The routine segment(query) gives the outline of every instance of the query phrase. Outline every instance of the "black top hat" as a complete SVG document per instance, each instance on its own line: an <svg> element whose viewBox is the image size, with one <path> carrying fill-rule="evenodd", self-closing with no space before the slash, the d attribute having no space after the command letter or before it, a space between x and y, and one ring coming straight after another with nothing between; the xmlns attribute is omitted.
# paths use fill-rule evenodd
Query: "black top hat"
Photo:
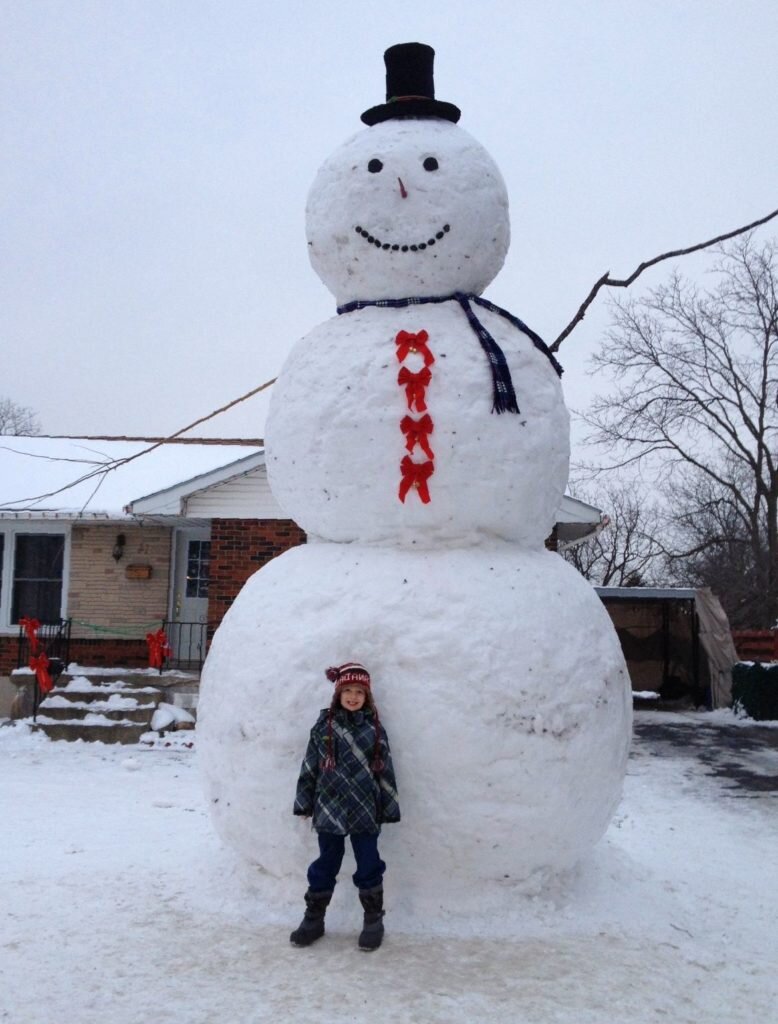
<svg viewBox="0 0 778 1024"><path fill-rule="evenodd" d="M384 58L386 69L386 103L369 109L361 115L361 121L370 126L390 119L409 118L440 118L456 123L461 115L460 109L451 103L435 100L433 71L434 49L426 44L412 42L394 45L385 51Z"/></svg>

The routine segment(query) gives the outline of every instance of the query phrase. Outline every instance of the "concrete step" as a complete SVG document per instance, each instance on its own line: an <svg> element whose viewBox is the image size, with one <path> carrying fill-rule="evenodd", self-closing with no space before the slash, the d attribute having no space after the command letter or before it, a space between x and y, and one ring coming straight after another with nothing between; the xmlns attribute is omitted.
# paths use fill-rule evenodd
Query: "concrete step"
<svg viewBox="0 0 778 1024"><path fill-rule="evenodd" d="M30 722L34 730L43 732L52 740L99 742L114 744L137 744L141 736L148 730L146 725L116 723L109 725L99 725L71 724L43 721L39 719L36 723Z"/></svg>
<svg viewBox="0 0 778 1024"><path fill-rule="evenodd" d="M70 700L104 700L106 696L116 693L141 700L160 700L164 690L147 682L145 686L137 686L122 679L95 682L83 689L73 688L83 685L79 683L71 684L71 680L60 676L51 692L59 696L66 697Z"/></svg>
<svg viewBox="0 0 778 1024"><path fill-rule="evenodd" d="M93 702L82 707L69 702L67 706L51 706L47 700L39 704L38 717L60 721L83 721L88 716L97 715L112 721L129 721L139 723L146 723L148 727L156 705L150 704L144 707L122 708L113 708L101 703Z"/></svg>
<svg viewBox="0 0 778 1024"><path fill-rule="evenodd" d="M51 698L62 698L66 701L79 704L84 703L103 703L109 701L111 697L129 698L135 700L139 707L149 706L154 707L163 697L162 691L152 688L143 691L139 690L122 688L104 688L89 690L68 690L60 687L56 687L45 697L46 702Z"/></svg>

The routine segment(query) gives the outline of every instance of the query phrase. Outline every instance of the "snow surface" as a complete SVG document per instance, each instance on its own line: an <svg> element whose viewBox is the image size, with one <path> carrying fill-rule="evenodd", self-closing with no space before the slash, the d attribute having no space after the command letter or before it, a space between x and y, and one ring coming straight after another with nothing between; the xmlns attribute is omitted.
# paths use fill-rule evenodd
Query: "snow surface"
<svg viewBox="0 0 778 1024"><path fill-rule="evenodd" d="M445 905L440 921L454 929L458 917L484 920L495 914L507 929L506 904L518 886L537 886L545 872L568 868L601 837L619 800L630 735L631 695L619 643L606 611L588 583L557 555L548 551L526 552L512 544L424 551L320 543L294 548L273 560L249 580L217 631L204 669L198 712L198 741L215 821L223 836L266 872L268 901L279 901L294 894L310 857L311 837L301 831L290 846L287 816L311 726L332 697L324 669L355 658L371 669L374 695L392 747L404 822L384 828L383 840L402 890L395 909L404 922Z"/></svg>
<svg viewBox="0 0 778 1024"><path fill-rule="evenodd" d="M181 723L194 723L195 719L190 713L182 708L170 704L165 702L160 702L155 710L151 720L151 729L157 731L163 730L174 724Z"/></svg>
<svg viewBox="0 0 778 1024"><path fill-rule="evenodd" d="M73 701L58 695L48 696L41 702L40 707L45 712L45 708L54 708L89 709L96 711L137 709L149 705L141 705L139 701L133 697L123 697L117 693L113 693L107 700L87 701ZM73 692L89 692L91 691L74 690Z"/></svg>
<svg viewBox="0 0 778 1024"><path fill-rule="evenodd" d="M80 718L72 718L68 719L56 718L46 715L44 708L44 712L37 715L36 720L38 724L51 725L75 725L80 726L84 725L100 727L131 726L138 724L128 719L111 719L100 713L89 713Z"/></svg>
<svg viewBox="0 0 778 1024"><path fill-rule="evenodd" d="M453 302L400 309L369 308L327 321L301 340L292 351L275 386L266 427L268 481L279 504L308 534L334 541L418 544L471 543L497 536L538 549L550 533L567 484L569 456L569 421L557 373L528 337L494 312L477 310L479 318L505 352L521 414L492 414L492 385L489 361L459 304ZM428 349L435 357L425 403L434 428L429 440L434 456L434 472L429 481L430 502L424 505L414 489L400 502L401 462L408 453L401 423L409 413L405 391L397 382L401 365L417 373L424 365L420 354L410 354L400 365L394 338L400 331L428 333ZM427 460L417 446L411 457L417 463Z"/></svg>
<svg viewBox="0 0 778 1024"><path fill-rule="evenodd" d="M268 479L277 501L313 541L270 562L241 590L218 629L202 673L198 737L214 819L223 837L265 873L265 900L276 906L297 888L309 855L304 836L290 851L286 835L287 803L316 713L332 699L323 675L328 666L358 659L369 668L395 757L408 845L389 827L382 841L393 858L400 887L395 919L407 923L421 911L440 916L444 929L492 917L511 930L510 896L577 862L601 837L619 799L629 743L632 704L628 674L613 626L591 587L562 559L543 550L568 479L569 421L556 371L525 333L495 313L477 314L506 354L521 413L494 414L490 361L457 301L359 310L320 325L299 342L277 379L266 426ZM499 271L509 244L508 204L502 177L487 153L462 128L433 119L388 122L357 134L324 162L308 197L307 226L311 264L340 301L480 293ZM422 393L406 385L406 376L425 372ZM428 487L407 487L415 472L428 473Z"/></svg>
<svg viewBox="0 0 778 1024"><path fill-rule="evenodd" d="M302 891L282 913L268 914L251 879L215 835L203 800L194 752L50 741L18 726L0 729L0 812L4 833L0 872L3 912L0 918L0 1020L13 1024L139 1024L236 1024L284 1021L305 1024L370 1020L376 1024L491 1024L495 1021L534 1024L754 1024L773 1020L778 991L775 957L778 882L776 796L737 799L687 756L657 756L640 740L632 753L622 802L604 840L572 876L542 897L511 900L521 934L506 940L497 927L484 937L465 927L457 937L432 938L437 916L423 914L401 931L393 909L400 894L392 860L387 875L387 937L381 951L367 956L355 949L360 913L350 880L350 852L328 918L328 935L310 951L291 948L287 934L299 923ZM290 815L286 821L290 845L305 826ZM695 728L695 716L666 716Z"/></svg>
<svg viewBox="0 0 778 1024"><path fill-rule="evenodd" d="M480 294L499 272L508 249L510 233L506 187L497 166L483 147L463 129L443 120L392 120L357 133L337 149L322 165L309 192L306 213L308 250L313 268L341 304L354 300L449 294L453 289ZM438 168L428 172L423 165L430 157L437 160ZM367 165L377 159L382 165L381 171L372 174ZM410 251L392 250L391 245L408 246ZM357 227L368 233L367 239L356 231Z"/></svg>
<svg viewBox="0 0 778 1024"><path fill-rule="evenodd" d="M146 676L163 682L167 680L198 679L197 674L173 669L166 670L161 673L156 668L131 668L96 666L83 666L73 661L68 666L66 671L70 675L85 680L95 677L99 677Z"/></svg>

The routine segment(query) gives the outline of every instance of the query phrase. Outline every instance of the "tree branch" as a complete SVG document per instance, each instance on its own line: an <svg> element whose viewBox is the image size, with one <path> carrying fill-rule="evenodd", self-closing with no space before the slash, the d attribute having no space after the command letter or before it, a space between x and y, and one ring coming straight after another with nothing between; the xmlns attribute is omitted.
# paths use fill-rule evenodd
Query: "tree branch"
<svg viewBox="0 0 778 1024"><path fill-rule="evenodd" d="M586 313L602 287L614 287L627 288L647 269L665 260L690 254L707 248L715 244L734 238L766 223L778 216L777 210L750 224L720 235L710 240L682 249L666 252L640 264L630 276L624 279L611 278L608 270L597 281L573 318L549 348L552 353L556 352L575 327L584 319Z"/></svg>

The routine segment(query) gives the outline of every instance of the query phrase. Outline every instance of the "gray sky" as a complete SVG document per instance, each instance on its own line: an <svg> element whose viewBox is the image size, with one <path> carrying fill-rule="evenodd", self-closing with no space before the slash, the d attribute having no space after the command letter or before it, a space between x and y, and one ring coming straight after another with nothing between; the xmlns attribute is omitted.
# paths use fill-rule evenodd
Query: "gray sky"
<svg viewBox="0 0 778 1024"><path fill-rule="evenodd" d="M487 293L552 341L605 269L626 276L641 260L744 224L778 207L775 116L778 7L774 0L630 2L408 2L270 3L239 0L1 0L3 158L0 164L2 273L0 282L3 364L0 393L37 409L46 433L169 433L275 375L295 340L334 312L334 301L307 263L303 211L308 187L322 159L360 126L359 113L384 99L383 49L394 43L419 39L436 47L436 95L462 107L462 125L488 148L505 176L511 201L513 244L504 269ZM584 371L608 318L603 299L560 350L569 405L582 407L597 385ZM255 399L197 431L212 436L262 436L266 401ZM697 255L682 262L683 271L702 280L711 258ZM668 264L642 277L640 287L659 283L670 269Z"/></svg>

